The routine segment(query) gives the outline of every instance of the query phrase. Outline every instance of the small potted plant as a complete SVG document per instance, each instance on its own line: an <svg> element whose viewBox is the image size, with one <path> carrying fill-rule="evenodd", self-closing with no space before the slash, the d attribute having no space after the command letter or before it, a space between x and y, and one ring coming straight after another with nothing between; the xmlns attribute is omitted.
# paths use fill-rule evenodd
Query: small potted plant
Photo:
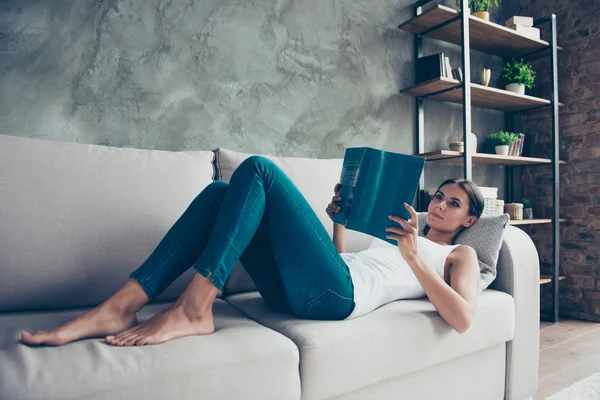
<svg viewBox="0 0 600 400"><path fill-rule="evenodd" d="M531 201L527 199L524 199L523 202L523 218L526 219L532 219L533 217L533 215L531 205Z"/></svg>
<svg viewBox="0 0 600 400"><path fill-rule="evenodd" d="M501 132L493 133L487 136L486 140L488 147L492 147L495 149L495 153L499 155L505 155L505 156L509 154L509 149L511 144L519 140L519 138L516 134L503 131L499 131Z"/></svg>
<svg viewBox="0 0 600 400"><path fill-rule="evenodd" d="M468 5L471 10L473 16L489 21L490 19L490 15L488 10L493 6L498 7L501 0L468 0ZM461 0L457 0L456 3L459 10L461 9Z"/></svg>
<svg viewBox="0 0 600 400"><path fill-rule="evenodd" d="M531 65L523 60L513 59L507 63L501 71L498 82L498 87L504 87L505 90L523 95L525 94L525 88L532 89L534 84L536 73L532 68Z"/></svg>

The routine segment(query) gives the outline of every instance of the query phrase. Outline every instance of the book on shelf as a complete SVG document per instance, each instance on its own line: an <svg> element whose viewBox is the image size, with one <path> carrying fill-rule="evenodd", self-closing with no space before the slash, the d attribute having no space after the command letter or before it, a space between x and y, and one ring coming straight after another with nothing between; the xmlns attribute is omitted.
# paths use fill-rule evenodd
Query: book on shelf
<svg viewBox="0 0 600 400"><path fill-rule="evenodd" d="M511 29L524 36L534 40L540 40L540 30L537 28L533 27L529 27L516 24L518 25L512 25L507 28Z"/></svg>
<svg viewBox="0 0 600 400"><path fill-rule="evenodd" d="M458 67L452 70L452 77L457 80L462 81L463 79L462 69L459 67Z"/></svg>
<svg viewBox="0 0 600 400"><path fill-rule="evenodd" d="M339 195L342 200L335 203L340 206L341 210L333 216L333 221L342 225L349 229L361 232L378 238L392 244L398 244L393 240L386 238L386 227L400 225L392 221L387 217L393 215L408 220L409 214L403 203L412 204L415 198L419 181L424 169L425 158L421 157L385 151L368 147L346 148L340 179Z"/></svg>
<svg viewBox="0 0 600 400"><path fill-rule="evenodd" d="M452 78L452 69L450 64L449 57L444 57L445 63L445 74L444 76L448 78Z"/></svg>
<svg viewBox="0 0 600 400"><path fill-rule="evenodd" d="M416 84L440 77L445 76L445 59L443 53L438 53L418 58L415 66L416 70Z"/></svg>
<svg viewBox="0 0 600 400"><path fill-rule="evenodd" d="M524 143L525 137L526 136L522 133L521 132L520 137L518 153L519 156L522 156Z"/></svg>
<svg viewBox="0 0 600 400"><path fill-rule="evenodd" d="M520 133L516 135L518 135L519 139L518 141L512 143L509 149L509 156L522 156L523 147L525 135L522 133Z"/></svg>
<svg viewBox="0 0 600 400"><path fill-rule="evenodd" d="M455 78L454 71L451 66L449 57L445 56L443 52L418 58L416 65L416 84L440 77Z"/></svg>
<svg viewBox="0 0 600 400"><path fill-rule="evenodd" d="M510 27L514 25L520 25L526 27L533 27L533 23L534 23L533 17L521 16L514 16L504 22L506 27Z"/></svg>

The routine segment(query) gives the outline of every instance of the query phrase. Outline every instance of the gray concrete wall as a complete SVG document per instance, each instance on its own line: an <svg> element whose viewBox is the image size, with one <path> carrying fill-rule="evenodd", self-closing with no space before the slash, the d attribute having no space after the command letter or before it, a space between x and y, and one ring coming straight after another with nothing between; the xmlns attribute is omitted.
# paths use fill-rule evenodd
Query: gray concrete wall
<svg viewBox="0 0 600 400"><path fill-rule="evenodd" d="M220 146L244 152L309 157L341 157L346 146L368 146L406 153L414 152L414 98L398 94L399 89L413 84L413 36L395 27L411 16L411 0L337 0L271 0L238 2L229 0L143 0L118 1L69 0L55 1L9 0L0 3L0 134L126 147L177 150L211 149ZM461 106L428 101L425 108L426 150L445 148L462 134ZM503 113L474 109L473 130L480 138L503 127ZM503 188L502 167L476 168L474 176L476 183ZM473 80L478 83L481 66L492 68L494 79L501 67L501 60L472 51ZM456 67L460 64L459 48L426 39L424 46L425 54L444 50ZM461 175L461 167L428 167L426 178L431 187L449 175ZM501 9L498 21L504 21L510 13L510 4Z"/></svg>

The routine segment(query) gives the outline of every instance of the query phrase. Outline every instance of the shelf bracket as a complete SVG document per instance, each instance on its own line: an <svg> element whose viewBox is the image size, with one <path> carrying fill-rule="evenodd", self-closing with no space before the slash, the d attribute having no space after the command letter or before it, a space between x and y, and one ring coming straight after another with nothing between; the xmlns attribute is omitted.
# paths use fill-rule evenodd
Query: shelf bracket
<svg viewBox="0 0 600 400"><path fill-rule="evenodd" d="M539 109L550 107L552 106L552 102L551 100L551 103L543 105L530 108L523 110L520 111L523 112L528 112L533 111Z"/></svg>
<svg viewBox="0 0 600 400"><path fill-rule="evenodd" d="M425 99L441 94L452 91L462 88L463 85L461 84L445 89L441 90L431 93L421 96L416 96L419 98Z"/></svg>

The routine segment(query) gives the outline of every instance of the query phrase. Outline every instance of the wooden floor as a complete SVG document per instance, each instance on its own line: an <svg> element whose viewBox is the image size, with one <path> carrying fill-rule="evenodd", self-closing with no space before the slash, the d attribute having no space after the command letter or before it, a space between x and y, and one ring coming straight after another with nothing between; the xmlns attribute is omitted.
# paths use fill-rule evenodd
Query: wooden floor
<svg viewBox="0 0 600 400"><path fill-rule="evenodd" d="M556 324L543 321L540 325L540 362L538 391L533 400L542 400L547 396L553 394L574 383L600 371L600 323L566 319Z"/></svg>

